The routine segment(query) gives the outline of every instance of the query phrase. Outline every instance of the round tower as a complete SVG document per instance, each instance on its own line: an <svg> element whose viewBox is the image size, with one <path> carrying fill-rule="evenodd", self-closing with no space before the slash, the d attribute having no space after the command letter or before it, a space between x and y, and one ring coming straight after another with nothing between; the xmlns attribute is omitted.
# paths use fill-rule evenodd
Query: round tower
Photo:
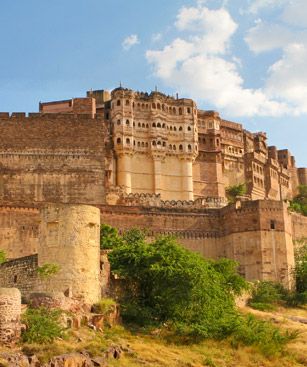
<svg viewBox="0 0 307 367"><path fill-rule="evenodd" d="M82 300L88 304L92 304L98 301L101 297L100 272L100 213L99 209L92 206L84 205L80 205L52 204L42 209L41 214L41 228L38 252L38 265L41 266L47 263L52 263L60 265L60 270L49 279L41 282L41 291L51 291L62 292L66 295Z"/></svg>
<svg viewBox="0 0 307 367"><path fill-rule="evenodd" d="M21 328L20 320L21 308L21 295L20 291L16 288L0 288L0 344L10 344L15 342L19 340Z"/></svg>

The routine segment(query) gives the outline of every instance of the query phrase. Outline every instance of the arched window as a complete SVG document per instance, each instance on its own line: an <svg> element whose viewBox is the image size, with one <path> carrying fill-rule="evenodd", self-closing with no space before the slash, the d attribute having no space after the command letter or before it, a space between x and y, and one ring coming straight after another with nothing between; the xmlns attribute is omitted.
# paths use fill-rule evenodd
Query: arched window
<svg viewBox="0 0 307 367"><path fill-rule="evenodd" d="M145 104L143 103L141 107L144 109L145 108Z"/></svg>
<svg viewBox="0 0 307 367"><path fill-rule="evenodd" d="M173 129L175 131L177 131L177 129L175 125Z"/></svg>
<svg viewBox="0 0 307 367"><path fill-rule="evenodd" d="M121 123L121 121L119 120L117 120L117 125L120 125Z"/></svg>
<svg viewBox="0 0 307 367"><path fill-rule="evenodd" d="M121 101L119 100L117 100L117 106L120 106L121 105Z"/></svg>
<svg viewBox="0 0 307 367"><path fill-rule="evenodd" d="M180 106L179 111L179 115L182 115L182 108Z"/></svg>
<svg viewBox="0 0 307 367"><path fill-rule="evenodd" d="M117 144L119 144L121 143L121 138L117 138L117 142L116 140Z"/></svg>
<svg viewBox="0 0 307 367"><path fill-rule="evenodd" d="M170 128L171 132L173 129L173 127L171 125Z"/></svg>
<svg viewBox="0 0 307 367"><path fill-rule="evenodd" d="M130 145L130 139L128 138L126 138L126 144Z"/></svg>
<svg viewBox="0 0 307 367"><path fill-rule="evenodd" d="M179 150L182 151L183 149L183 147L180 143L179 148Z"/></svg>
<svg viewBox="0 0 307 367"><path fill-rule="evenodd" d="M130 104L129 100L126 100L126 105L129 105Z"/></svg>
<svg viewBox="0 0 307 367"><path fill-rule="evenodd" d="M133 120L133 127L135 127L135 122Z"/></svg>
<svg viewBox="0 0 307 367"><path fill-rule="evenodd" d="M156 141L152 141L152 145L155 146L156 146Z"/></svg>
<svg viewBox="0 0 307 367"><path fill-rule="evenodd" d="M173 150L176 150L176 145L173 145Z"/></svg>
<svg viewBox="0 0 307 367"><path fill-rule="evenodd" d="M166 145L166 143L164 141L162 145L163 145L164 148Z"/></svg>
<svg viewBox="0 0 307 367"><path fill-rule="evenodd" d="M126 125L129 126L130 124L129 120L127 119L126 121Z"/></svg>
<svg viewBox="0 0 307 367"><path fill-rule="evenodd" d="M154 103L152 103L152 108L155 109L156 109L156 104Z"/></svg>
<svg viewBox="0 0 307 367"><path fill-rule="evenodd" d="M189 106L187 109L187 113L190 114L191 112L191 110Z"/></svg>
<svg viewBox="0 0 307 367"><path fill-rule="evenodd" d="M139 143L138 141L137 146L140 147L140 142Z"/></svg>
<svg viewBox="0 0 307 367"><path fill-rule="evenodd" d="M145 128L145 124L143 122L142 127L143 128Z"/></svg>
<svg viewBox="0 0 307 367"><path fill-rule="evenodd" d="M164 104L162 104L162 105L162 109L164 112L165 108Z"/></svg>
<svg viewBox="0 0 307 367"><path fill-rule="evenodd" d="M160 103L157 104L157 109L161 109Z"/></svg>
<svg viewBox="0 0 307 367"><path fill-rule="evenodd" d="M191 145L189 143L188 147L188 151L191 151L192 149Z"/></svg>
<svg viewBox="0 0 307 367"><path fill-rule="evenodd" d="M179 130L180 131L182 131L182 127L180 125Z"/></svg>
<svg viewBox="0 0 307 367"><path fill-rule="evenodd" d="M165 123L163 123L162 126L162 128L165 128Z"/></svg>
<svg viewBox="0 0 307 367"><path fill-rule="evenodd" d="M149 128L148 122L146 125L146 128Z"/></svg>
<svg viewBox="0 0 307 367"><path fill-rule="evenodd" d="M177 108L173 107L173 113L176 114L176 109Z"/></svg>
<svg viewBox="0 0 307 367"><path fill-rule="evenodd" d="M219 146L220 141L219 140L218 138L216 141L217 146Z"/></svg>
<svg viewBox="0 0 307 367"><path fill-rule="evenodd" d="M154 127L155 129L156 125L155 122L154 124L153 122L152 127Z"/></svg>
<svg viewBox="0 0 307 367"><path fill-rule="evenodd" d="M138 123L138 127L141 127L141 125L142 124Z"/></svg>
<svg viewBox="0 0 307 367"><path fill-rule="evenodd" d="M191 131L191 127L189 125L187 128L188 131Z"/></svg>
<svg viewBox="0 0 307 367"><path fill-rule="evenodd" d="M161 145L161 141L159 141L158 140L157 145Z"/></svg>
<svg viewBox="0 0 307 367"><path fill-rule="evenodd" d="M141 144L141 145L143 148L145 144L144 143L143 141Z"/></svg>
<svg viewBox="0 0 307 367"><path fill-rule="evenodd" d="M172 145L170 143L169 148L171 151L172 149Z"/></svg>
<svg viewBox="0 0 307 367"><path fill-rule="evenodd" d="M148 142L147 143L146 141L145 146L148 147Z"/></svg>
<svg viewBox="0 0 307 367"><path fill-rule="evenodd" d="M157 128L161 128L161 124L159 122L157 125Z"/></svg>

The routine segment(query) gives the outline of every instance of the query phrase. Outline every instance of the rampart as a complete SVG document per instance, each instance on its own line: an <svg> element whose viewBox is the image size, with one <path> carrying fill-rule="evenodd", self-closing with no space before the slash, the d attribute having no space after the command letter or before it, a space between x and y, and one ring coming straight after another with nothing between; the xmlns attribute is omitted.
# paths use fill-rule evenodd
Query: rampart
<svg viewBox="0 0 307 367"><path fill-rule="evenodd" d="M89 115L83 114L79 115L49 114L32 113L27 117L23 114L14 114L0 113L0 201L2 205L30 206L41 203L52 202L97 204L98 203L104 204L104 145L105 129L102 116L96 115L94 119Z"/></svg>

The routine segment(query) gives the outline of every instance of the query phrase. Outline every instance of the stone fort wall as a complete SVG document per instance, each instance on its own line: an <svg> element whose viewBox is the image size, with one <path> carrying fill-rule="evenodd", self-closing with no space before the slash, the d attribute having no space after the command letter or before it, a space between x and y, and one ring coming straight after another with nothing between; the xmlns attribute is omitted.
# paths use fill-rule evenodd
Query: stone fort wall
<svg viewBox="0 0 307 367"><path fill-rule="evenodd" d="M103 118L95 117L86 114L80 115L50 114L31 114L27 117L23 113L17 114L0 113L0 201L2 205L11 205L30 206L41 203L52 202L98 204L104 204L104 142L105 130Z"/></svg>
<svg viewBox="0 0 307 367"><path fill-rule="evenodd" d="M293 253L294 245L293 240L300 239L307 236L307 218L295 213L289 213L285 203L274 201L261 200L257 201L243 201L220 209L200 208L179 208L106 205L100 206L101 222L114 226L121 232L134 227L146 229L149 237L153 237L160 234L177 236L179 242L191 250L198 252L205 257L216 259L223 257L234 259L240 263L240 273L250 280L262 279L283 281L288 287L290 280L290 270L294 260ZM6 274L10 282L1 285L23 287L18 283L19 279L32 279L31 270L35 264L36 259L31 257L23 257L21 262L16 263L16 270L14 260L8 263L11 270ZM41 253L41 262L54 262L58 256L60 243L54 240L48 245L44 239L39 246L27 249L27 254ZM51 231L50 234L62 239L64 238L60 232L54 230L59 225L62 220L45 218L42 232ZM79 220L75 216L71 216L71 220L65 221L65 226L77 229ZM11 246L10 257L20 258L20 247L16 246L16 253ZM77 250L75 258L83 259L80 264L80 270L83 263L89 262ZM41 218L38 210L31 216L37 224ZM68 257L62 248L60 257L65 263ZM11 212L11 218L18 217L19 212ZM5 242L1 241L0 248L6 251ZM13 229L17 222L12 220L11 224ZM63 281L59 279L59 286L64 285ZM38 234L34 241L39 244ZM13 278L17 274L17 279Z"/></svg>

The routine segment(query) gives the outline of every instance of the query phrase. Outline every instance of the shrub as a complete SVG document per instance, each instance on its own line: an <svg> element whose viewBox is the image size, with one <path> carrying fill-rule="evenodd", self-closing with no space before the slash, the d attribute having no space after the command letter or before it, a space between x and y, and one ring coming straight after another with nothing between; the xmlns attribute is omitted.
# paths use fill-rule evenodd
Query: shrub
<svg viewBox="0 0 307 367"><path fill-rule="evenodd" d="M23 342L32 343L44 344L53 342L57 338L63 337L64 333L64 330L60 324L60 317L62 312L59 310L50 310L43 307L35 309L29 307L22 318L26 326L26 330L22 334L22 338Z"/></svg>
<svg viewBox="0 0 307 367"><path fill-rule="evenodd" d="M293 199L290 203L290 210L295 211L305 216L307 216L307 185L299 185L298 188L299 194L293 198Z"/></svg>
<svg viewBox="0 0 307 367"><path fill-rule="evenodd" d="M228 199L231 203L235 201L235 199L239 196L245 195L247 191L247 188L245 183L241 183L241 184L230 186L226 188L226 195Z"/></svg>
<svg viewBox="0 0 307 367"><path fill-rule="evenodd" d="M274 305L267 303L253 302L249 302L249 306L257 310L264 311L272 311L276 310L276 307Z"/></svg>
<svg viewBox="0 0 307 367"><path fill-rule="evenodd" d="M105 315L107 315L114 310L116 303L113 299L109 298L104 298L100 300L100 301L93 305L93 312Z"/></svg>
<svg viewBox="0 0 307 367"><path fill-rule="evenodd" d="M245 317L240 317L230 339L233 346L237 348L240 344L245 345L253 345L259 348L261 352L267 356L272 356L282 351L284 345L298 336L299 332L297 331L287 331L283 332L269 322L258 319L254 316L250 314Z"/></svg>
<svg viewBox="0 0 307 367"><path fill-rule="evenodd" d="M253 304L268 304L266 305L272 304L276 304L282 300L283 290L282 286L276 283L269 281L260 281L254 285L254 287L252 291L252 297L249 303L250 305Z"/></svg>
<svg viewBox="0 0 307 367"><path fill-rule="evenodd" d="M46 263L40 267L37 268L37 272L40 278L45 280L48 279L59 272L61 268L60 267L58 264L50 263Z"/></svg>
<svg viewBox="0 0 307 367"><path fill-rule="evenodd" d="M4 251L2 250L0 250L0 264L4 263L6 260L6 255Z"/></svg>

